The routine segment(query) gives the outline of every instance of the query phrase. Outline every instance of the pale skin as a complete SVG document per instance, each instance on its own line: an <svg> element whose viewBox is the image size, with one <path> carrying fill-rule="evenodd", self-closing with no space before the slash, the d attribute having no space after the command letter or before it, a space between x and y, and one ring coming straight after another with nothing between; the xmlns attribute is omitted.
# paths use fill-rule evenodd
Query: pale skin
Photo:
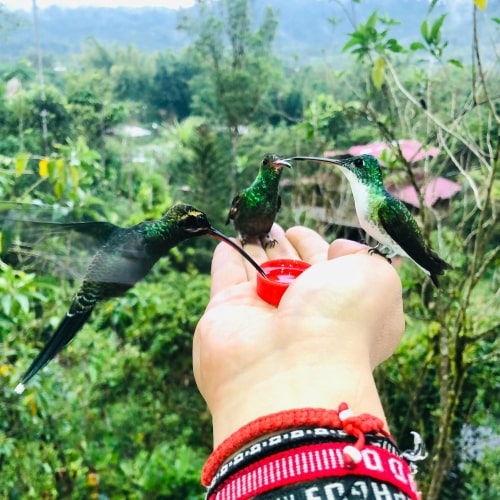
<svg viewBox="0 0 500 500"><path fill-rule="evenodd" d="M196 329L193 347L193 368L198 387L212 414L214 447L245 424L259 417L283 410L308 407L334 409L342 402L346 402L355 414L369 413L382 419L388 431L383 409L372 375L374 368L393 354L403 334L404 324L401 282L394 268L381 256L368 254L369 247L347 240L337 240L329 245L322 237L308 228L297 226L285 231L275 223L270 234L278 242L274 247L265 249L256 244L246 244L245 249L258 263L277 258L301 259L312 265L288 289L277 308L266 303L256 295L256 271L236 252L223 242L216 247L212 264L211 300Z"/></svg>

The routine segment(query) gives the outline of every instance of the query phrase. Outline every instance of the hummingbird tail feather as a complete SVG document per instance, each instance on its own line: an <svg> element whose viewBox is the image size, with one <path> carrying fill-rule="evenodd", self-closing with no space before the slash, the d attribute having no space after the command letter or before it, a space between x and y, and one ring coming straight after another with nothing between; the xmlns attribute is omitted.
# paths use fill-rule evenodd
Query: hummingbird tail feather
<svg viewBox="0 0 500 500"><path fill-rule="evenodd" d="M426 265L426 270L435 286L439 288L438 276L443 275L446 270L452 269L452 266L442 259L433 251L429 250L428 253L428 261Z"/></svg>
<svg viewBox="0 0 500 500"><path fill-rule="evenodd" d="M21 394L24 390L26 384L47 364L71 341L87 320L93 309L89 309L81 313L70 316L66 315L61 322L59 326L37 356L33 361L28 369L15 389L16 393Z"/></svg>

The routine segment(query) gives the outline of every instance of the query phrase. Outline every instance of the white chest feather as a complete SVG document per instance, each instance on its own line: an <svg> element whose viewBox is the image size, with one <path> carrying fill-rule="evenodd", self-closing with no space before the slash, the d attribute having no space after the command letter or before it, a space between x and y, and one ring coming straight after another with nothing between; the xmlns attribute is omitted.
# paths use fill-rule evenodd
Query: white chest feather
<svg viewBox="0 0 500 500"><path fill-rule="evenodd" d="M342 169L350 184L354 199L356 211L360 225L366 232L369 235L390 251L390 255L396 255L407 256L406 252L393 240L381 225L377 213L377 202L376 195L370 194L369 189L365 184L359 181L355 175L347 169Z"/></svg>

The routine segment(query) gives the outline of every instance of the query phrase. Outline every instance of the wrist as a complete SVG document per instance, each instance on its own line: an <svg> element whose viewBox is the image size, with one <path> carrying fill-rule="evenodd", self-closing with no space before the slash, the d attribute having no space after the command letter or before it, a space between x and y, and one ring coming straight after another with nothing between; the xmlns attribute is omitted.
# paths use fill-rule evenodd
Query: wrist
<svg viewBox="0 0 500 500"><path fill-rule="evenodd" d="M398 490L409 492L412 498L416 498L411 472L407 464L402 461L382 421L373 415L365 414L355 415L346 403L341 403L337 409L305 408L286 411L264 416L249 423L230 436L214 450L203 469L202 484L209 487L209 497L235 498L228 492L241 491L248 494L241 498L250 498L253 494L285 486L281 479L289 478L292 484L317 478L362 474L392 483ZM373 475L373 454L378 454L377 462L381 460L380 452L391 462L387 471L397 468L398 473L384 477ZM331 463L319 463L320 459L330 456ZM368 470L363 470L363 463L368 460ZM298 469L290 470L295 463ZM407 475L400 474L406 468ZM376 469L382 471L384 467Z"/></svg>
<svg viewBox="0 0 500 500"><path fill-rule="evenodd" d="M249 422L265 415L295 408L337 408L341 401L349 401L349 406L355 414L369 413L381 419L387 430L387 423L370 368L369 363L336 363L332 365L313 364L297 366L292 365L280 370L279 366L275 366L273 372L263 376L267 371L257 369L246 372L244 379L226 381L218 392L224 396L218 399L214 398L208 402L212 416L214 447L218 445L231 434Z"/></svg>

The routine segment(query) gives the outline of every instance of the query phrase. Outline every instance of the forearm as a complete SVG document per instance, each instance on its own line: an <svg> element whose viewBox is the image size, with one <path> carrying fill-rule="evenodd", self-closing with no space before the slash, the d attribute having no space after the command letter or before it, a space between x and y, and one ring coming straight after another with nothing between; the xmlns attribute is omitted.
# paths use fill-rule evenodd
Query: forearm
<svg viewBox="0 0 500 500"><path fill-rule="evenodd" d="M220 397L214 398L210 405L213 421L213 437L215 446L236 430L248 422L265 415L294 408L321 408L330 409L337 408L340 402L346 401L355 414L369 413L382 419L387 430L385 417L372 374L368 367L347 363L327 366L314 364L312 359L310 365L303 365L281 369L269 360L269 368L275 372L270 374L266 367L260 365L239 378L228 380L220 390ZM268 373L267 377L262 377L262 373ZM252 379L252 384L247 382Z"/></svg>

